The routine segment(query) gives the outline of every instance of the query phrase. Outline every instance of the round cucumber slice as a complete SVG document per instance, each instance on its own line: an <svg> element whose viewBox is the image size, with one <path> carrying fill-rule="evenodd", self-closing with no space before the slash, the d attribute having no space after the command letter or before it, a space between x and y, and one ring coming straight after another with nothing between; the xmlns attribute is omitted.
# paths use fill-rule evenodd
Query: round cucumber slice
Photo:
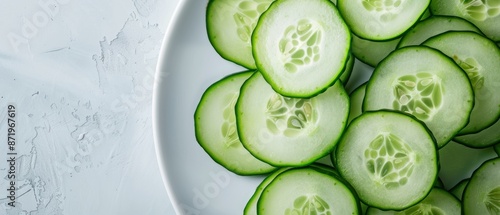
<svg viewBox="0 0 500 215"><path fill-rule="evenodd" d="M211 85L204 93L199 103L194 116L195 120L195 133L197 141L212 159L230 171L240 175L252 175L268 173L276 169L276 168L253 157L242 145L239 139L236 129L236 117L234 108L239 94L239 90L245 80L249 78L254 72L241 72L226 77Z"/></svg>
<svg viewBox="0 0 500 215"><path fill-rule="evenodd" d="M474 96L471 84L466 74L460 67L444 54L432 48L421 46L403 47L393 52L376 67L367 85L363 106L363 110L393 109L405 112L415 116L429 127L437 141L439 147L445 146L467 123L474 103Z"/></svg>
<svg viewBox="0 0 500 215"><path fill-rule="evenodd" d="M364 83L355 89L350 95L350 111L349 115L348 122L349 123L355 118L361 115L362 113L362 108L363 100L365 95L366 83Z"/></svg>
<svg viewBox="0 0 500 215"><path fill-rule="evenodd" d="M259 184L254 193L249 200L246 205L244 209L244 215L257 215L257 204L260 197L265 187L267 187L278 175L287 170L291 169L291 167L283 167L285 168L280 168L271 174L269 175Z"/></svg>
<svg viewBox="0 0 500 215"><path fill-rule="evenodd" d="M243 144L254 156L274 166L305 166L328 154L336 144L346 125L349 109L349 98L342 85L339 81L323 93L311 98L306 99L285 97L274 91L264 79L260 73L256 73L243 84L236 106L238 133Z"/></svg>
<svg viewBox="0 0 500 215"><path fill-rule="evenodd" d="M444 215L448 214L451 215L460 215L462 209L461 202L454 196L447 191L443 189L439 188L433 188L427 197L419 203L407 209L400 211L384 211L376 208L370 207L367 211L366 215L417 215L415 214Z"/></svg>
<svg viewBox="0 0 500 215"><path fill-rule="evenodd" d="M350 51L347 62L345 66L341 76L340 75L339 79L343 84L345 87L350 77L351 76L355 61L355 57L354 56Z"/></svg>
<svg viewBox="0 0 500 215"><path fill-rule="evenodd" d="M430 132L422 122L409 115L394 111L383 110L374 112L369 111L356 118L350 123L342 137L335 151L336 165L340 174L356 191L361 201L367 205L386 210L402 210L418 203L430 192L437 178L438 166L438 160L435 140Z"/></svg>
<svg viewBox="0 0 500 215"><path fill-rule="evenodd" d="M458 17L450 16L433 16L425 20L419 22L407 32L403 36L397 46L399 48L407 46L415 45L419 45L428 39L436 35L449 31L473 31L478 33L482 33L476 26L464 19Z"/></svg>
<svg viewBox="0 0 500 215"><path fill-rule="evenodd" d="M461 144L474 148L484 148L492 146L500 143L500 121L499 119L496 123L489 127L485 129L484 129L477 133L458 136L454 137L454 139L453 140Z"/></svg>
<svg viewBox="0 0 500 215"><path fill-rule="evenodd" d="M344 68L348 57L351 37L349 30L332 2L328 0L286 0L274 2L259 20L252 37L253 54L256 61L256 66L275 91L285 96L294 97L311 97L324 91L338 79Z"/></svg>
<svg viewBox="0 0 500 215"><path fill-rule="evenodd" d="M264 190L258 202L258 214L263 215L268 215L284 214L288 215L301 214L346 214L354 215L360 213L359 203L352 191L340 180L326 173L318 171L313 168L300 168L286 171L278 175Z"/></svg>
<svg viewBox="0 0 500 215"><path fill-rule="evenodd" d="M214 48L219 54L223 58L250 69L256 69L255 62L252 54L251 37L253 31L261 14L265 11L274 0L210 0L207 6L206 13L206 23L208 38Z"/></svg>
<svg viewBox="0 0 500 215"><path fill-rule="evenodd" d="M447 15L460 17L465 19L469 21L479 28L486 36L495 41L500 41L500 3L496 0L440 0L438 1L431 1L430 7L431 11L434 15Z"/></svg>
<svg viewBox="0 0 500 215"><path fill-rule="evenodd" d="M343 17L353 33L361 38L379 41L392 39L401 35L417 22L426 11L431 0L421 0L417 1L405 0L383 1L377 0L338 0L337 6Z"/></svg>
<svg viewBox="0 0 500 215"><path fill-rule="evenodd" d="M466 215L486 214L495 215L500 213L500 158L494 158L483 163L472 175L464 191L462 200L463 202L463 214Z"/></svg>
<svg viewBox="0 0 500 215"><path fill-rule="evenodd" d="M438 49L451 58L467 73L473 88L475 97L475 102L468 125L460 131L459 135L474 133L478 132L494 124L500 117L500 96L498 93L500 90L500 50L495 43L483 36L474 32L447 32L431 38L423 43L423 45Z"/></svg>

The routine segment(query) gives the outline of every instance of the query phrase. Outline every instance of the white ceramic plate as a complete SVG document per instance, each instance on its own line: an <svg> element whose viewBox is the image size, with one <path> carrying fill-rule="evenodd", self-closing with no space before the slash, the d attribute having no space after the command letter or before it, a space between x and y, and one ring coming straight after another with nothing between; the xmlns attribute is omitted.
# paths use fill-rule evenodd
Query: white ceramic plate
<svg viewBox="0 0 500 215"><path fill-rule="evenodd" d="M175 13L165 39L155 80L153 112L155 141L158 159L165 184L177 214L187 214L230 215L241 214L245 205L257 186L263 178L238 176L226 170L214 162L203 150L195 140L193 115L197 104L204 90L214 82L231 73L242 71L245 69L223 59L214 51L207 38L205 24L205 11L208 0L183 0L180 4ZM446 185L451 186L468 175L463 173L465 168L467 173L473 170L484 158L462 146L451 146L442 161L442 166L451 166L442 178ZM371 68L357 61L347 89L351 90L368 78ZM462 157L466 158L463 163L448 164L449 157L456 156L453 151L463 151ZM489 150L479 154L486 153L490 157L495 155Z"/></svg>

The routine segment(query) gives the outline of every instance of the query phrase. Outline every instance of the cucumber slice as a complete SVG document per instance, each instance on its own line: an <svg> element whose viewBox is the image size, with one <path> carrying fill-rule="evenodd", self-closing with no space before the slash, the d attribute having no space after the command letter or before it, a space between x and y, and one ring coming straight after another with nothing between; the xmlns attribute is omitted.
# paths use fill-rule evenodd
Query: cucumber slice
<svg viewBox="0 0 500 215"><path fill-rule="evenodd" d="M500 117L500 96L498 93L500 90L500 73L498 70L500 67L500 50L495 43L479 34L472 32L446 32L430 39L423 43L423 45L438 49L451 58L466 72L472 84L475 97L475 104L470 116L470 120L466 127L459 132L459 135L474 133L478 132L494 124Z"/></svg>
<svg viewBox="0 0 500 215"><path fill-rule="evenodd" d="M353 34L352 37L352 53L361 61L373 67L377 66L379 62L385 58L391 52L395 50L401 38L398 38L386 41L376 41L366 40L359 37Z"/></svg>
<svg viewBox="0 0 500 215"><path fill-rule="evenodd" d="M244 209L244 215L257 215L257 204L260 197L265 187L266 187L281 173L287 170L291 169L291 167L283 167L285 168L280 168L271 174L269 175L259 184L254 193L249 200L246 205Z"/></svg>
<svg viewBox="0 0 500 215"><path fill-rule="evenodd" d="M355 59L354 55L350 52L348 56L348 59L343 71L342 74L339 79L343 84L345 87L350 77L351 76L355 61Z"/></svg>
<svg viewBox="0 0 500 215"><path fill-rule="evenodd" d="M464 191L462 200L463 202L463 215L469 215L485 214L496 215L500 213L500 158L494 158L483 163L472 175Z"/></svg>
<svg viewBox="0 0 500 215"><path fill-rule="evenodd" d="M430 132L422 122L409 115L400 112L384 110L373 112L369 111L354 119L345 131L335 151L336 163L339 172L346 181L353 186L361 201L369 206L376 207L381 209L402 210L418 203L429 193L437 177L438 167L438 160L435 140Z"/></svg>
<svg viewBox="0 0 500 215"><path fill-rule="evenodd" d="M368 209L366 215L400 215L415 214L443 215L447 214L452 215L460 215L462 207L460 202L457 198L447 191L443 189L439 188L433 188L427 197L419 203L407 209L400 211L383 211L379 209L371 207Z"/></svg>
<svg viewBox="0 0 500 215"><path fill-rule="evenodd" d="M425 13L430 2L430 0L409 1L405 0L385 1L363 0L338 0L337 6L343 17L353 33L361 38L376 41L393 39L401 35L418 21L423 14Z"/></svg>
<svg viewBox="0 0 500 215"><path fill-rule="evenodd" d="M452 188L450 189L450 193L456 197L457 199L462 200L462 196L466 186L467 186L468 182L469 182L469 178L465 179L464 179L458 183Z"/></svg>
<svg viewBox="0 0 500 215"><path fill-rule="evenodd" d="M479 28L486 36L495 41L500 41L500 3L496 0L436 0L431 2L430 6L431 12L435 15L447 15L460 17L465 19L469 21Z"/></svg>
<svg viewBox="0 0 500 215"><path fill-rule="evenodd" d="M362 108L363 100L365 95L366 83L364 83L355 89L350 95L350 111L348 120L348 124L355 118L361 115L362 113Z"/></svg>
<svg viewBox="0 0 500 215"><path fill-rule="evenodd" d="M300 168L286 171L278 175L264 190L258 202L258 214L263 215L290 214L288 215L299 214L350 214L352 215L360 213L359 202L356 197L348 187L340 180L326 173L310 168Z"/></svg>
<svg viewBox="0 0 500 215"><path fill-rule="evenodd" d="M433 16L425 20L419 22L406 33L403 36L397 46L399 48L407 46L415 45L419 45L428 39L439 34L449 31L473 31L478 33L482 33L476 26L464 19L458 17L448 16Z"/></svg>
<svg viewBox="0 0 500 215"><path fill-rule="evenodd" d="M274 2L259 20L252 37L253 53L258 69L276 92L289 97L311 97L324 91L340 77L348 58L351 37L349 30L332 2L328 0L283 0Z"/></svg>
<svg viewBox="0 0 500 215"><path fill-rule="evenodd" d="M239 90L245 80L249 78L254 72L249 71L234 74L223 78L212 85L206 90L201 99L194 115L195 121L195 132L196 138L199 144L208 154L213 160L232 172L241 175L252 175L268 173L276 169L276 168L253 157L242 145L236 131L236 119L234 107L239 95Z"/></svg>
<svg viewBox="0 0 500 215"><path fill-rule="evenodd" d="M236 118L239 136L244 146L256 157L275 166L305 166L328 154L336 144L346 125L349 109L349 98L342 85L339 81L323 93L314 97L306 99L284 97L274 91L264 79L260 73L256 73L243 84L236 106Z"/></svg>
<svg viewBox="0 0 500 215"><path fill-rule="evenodd" d="M434 49L422 46L403 47L393 52L376 67L367 85L363 106L363 110L396 109L411 114L426 123L436 139L439 147L445 146L467 123L474 103L473 91L469 80L465 72L447 56Z"/></svg>
<svg viewBox="0 0 500 215"><path fill-rule="evenodd" d="M460 136L456 136L453 140L461 144L474 148L484 148L492 146L500 143L500 121L499 119L496 123L489 127L477 133L464 135Z"/></svg>
<svg viewBox="0 0 500 215"><path fill-rule="evenodd" d="M219 55L225 59L250 69L256 69L255 62L252 54L251 37L253 31L261 14L266 11L269 6L274 0L209 0L206 11L206 25L208 37L212 45Z"/></svg>

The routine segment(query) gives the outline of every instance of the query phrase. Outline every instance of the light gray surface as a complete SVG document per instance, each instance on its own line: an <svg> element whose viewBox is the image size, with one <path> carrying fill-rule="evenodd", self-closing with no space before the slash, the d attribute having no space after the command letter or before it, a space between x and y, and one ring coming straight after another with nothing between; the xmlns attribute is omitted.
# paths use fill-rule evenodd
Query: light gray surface
<svg viewBox="0 0 500 215"><path fill-rule="evenodd" d="M16 207L7 205L11 201L6 196L10 181L7 176L10 166L5 159L0 160L0 214L175 214L162 181L156 157L152 129L152 104L153 78L162 42L168 23L179 0L129 0L125 1L111 0L102 1L96 0L83 1L73 0L42 0L38 1L3 1L0 11L3 20L0 30L0 158L6 158L8 150L7 139L8 121L7 104L16 105L16 162L15 167Z"/></svg>

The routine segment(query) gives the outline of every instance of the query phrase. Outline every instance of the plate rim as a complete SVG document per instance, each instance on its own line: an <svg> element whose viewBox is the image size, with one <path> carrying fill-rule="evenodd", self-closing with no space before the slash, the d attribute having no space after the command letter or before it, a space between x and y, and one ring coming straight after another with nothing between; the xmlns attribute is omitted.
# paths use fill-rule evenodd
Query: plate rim
<svg viewBox="0 0 500 215"><path fill-rule="evenodd" d="M156 157L163 183L170 201L176 214L182 214L180 206L179 201L173 191L171 182L168 179L168 174L167 167L165 164L166 159L163 152L167 146L161 144L163 139L160 134L160 121L158 115L161 108L161 104L163 100L163 94L161 90L161 80L163 75L168 73L168 67L166 64L166 58L167 52L170 48L173 35L175 30L179 24L179 20L182 13L186 10L187 4L190 0L179 0L173 12L170 20L167 26L166 32L163 38L160 49L154 79L152 101L152 127L155 150Z"/></svg>

